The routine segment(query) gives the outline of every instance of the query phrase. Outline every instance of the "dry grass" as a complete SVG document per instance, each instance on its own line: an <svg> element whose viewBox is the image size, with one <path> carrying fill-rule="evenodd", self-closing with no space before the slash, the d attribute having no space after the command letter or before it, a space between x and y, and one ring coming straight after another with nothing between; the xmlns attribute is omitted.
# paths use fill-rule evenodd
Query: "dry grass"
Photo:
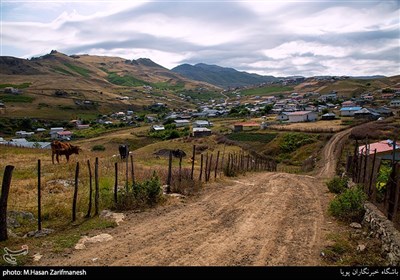
<svg viewBox="0 0 400 280"><path fill-rule="evenodd" d="M272 125L268 127L270 129L288 131L314 132L324 132L331 133L338 132L347 128L348 128L348 126L342 125L342 121L340 120L333 120L329 121L321 120L320 121L312 122L294 123L290 123L283 125Z"/></svg>
<svg viewBox="0 0 400 280"><path fill-rule="evenodd" d="M6 165L14 165L14 169L8 203L8 210L25 211L32 212L36 217L37 209L37 161L41 158L41 165L42 219L45 227L53 227L60 224L69 224L72 216L72 200L74 185L74 178L76 163L80 162L80 172L78 190L77 217L82 219L87 212L89 187L89 174L87 164L88 159L91 163L92 174L94 175L94 158L99 157L100 209L113 208L113 193L115 181L114 163L118 161L118 187L123 190L126 186L126 164L117 156L113 157L117 152L117 147L110 143L110 148L103 152L91 152L88 148L93 144L81 141L84 151L78 155L72 155L68 164L63 156L58 164L51 164L51 150L45 150L10 147L0 145L0 179ZM173 174L172 187L174 191L186 194L194 193L200 188L201 183L191 181L188 177L188 172L191 168L190 160L193 144L203 145L208 148L201 153L214 153L213 163L215 164L217 150L221 151L220 163L225 145L216 143L214 137L202 139L187 138L155 143L133 151L133 155L135 162L135 180L141 182L151 177L155 170L160 179L162 184L166 184L167 176L168 158L156 157L152 152L162 149L183 149L187 155L182 162L183 170L182 179L179 183L178 169L179 159L173 158ZM200 164L200 155L196 154L194 181L198 180ZM24 234L28 231L35 229L35 223L14 230L18 233ZM226 146L225 153L240 151L240 147ZM132 184L130 160L129 159L128 174L128 186ZM127 137L126 132L119 132L122 138ZM103 140L102 136L100 141L106 141L107 137ZM212 182L214 180L212 169Z"/></svg>

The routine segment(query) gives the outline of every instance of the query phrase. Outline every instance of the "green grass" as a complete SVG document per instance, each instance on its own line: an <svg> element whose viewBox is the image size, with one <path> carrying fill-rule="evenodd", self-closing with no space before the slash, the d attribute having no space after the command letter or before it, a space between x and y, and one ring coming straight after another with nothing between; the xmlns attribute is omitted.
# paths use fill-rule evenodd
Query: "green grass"
<svg viewBox="0 0 400 280"><path fill-rule="evenodd" d="M25 103L32 103L32 101L36 98L29 96L23 95L17 94L19 95L9 94L0 94L0 100L4 102Z"/></svg>
<svg viewBox="0 0 400 280"><path fill-rule="evenodd" d="M55 66L57 67L54 67L53 69L55 72L59 72L63 74L72 75L74 74L69 71L61 67Z"/></svg>
<svg viewBox="0 0 400 280"><path fill-rule="evenodd" d="M151 83L152 87L159 89L168 90L179 90L184 88L185 87L185 83L183 82L178 82L175 84L170 84L166 82L160 82L156 83Z"/></svg>
<svg viewBox="0 0 400 280"><path fill-rule="evenodd" d="M116 73L112 73L112 72L108 74L107 80L110 82L116 85L125 86L130 86L132 87L145 85L149 85L150 84L144 81L131 76L123 75L125 76L120 76Z"/></svg>
<svg viewBox="0 0 400 280"><path fill-rule="evenodd" d="M81 75L81 76L88 77L90 76L91 71L89 71L89 70L82 67L78 66L68 63L64 63L65 67L66 66L75 72Z"/></svg>
<svg viewBox="0 0 400 280"><path fill-rule="evenodd" d="M254 95L256 96L271 95L288 91L293 91L294 89L293 87L285 86L271 86L269 87L268 87L248 89L241 91L241 95L244 96Z"/></svg>
<svg viewBox="0 0 400 280"><path fill-rule="evenodd" d="M27 88L32 84L30 83L23 83L21 84L0 84L0 88L12 87L14 88L23 89Z"/></svg>
<svg viewBox="0 0 400 280"><path fill-rule="evenodd" d="M58 105L58 108L62 110L75 110L75 108L69 105Z"/></svg>
<svg viewBox="0 0 400 280"><path fill-rule="evenodd" d="M277 135L278 134L256 133L234 133L227 135L227 137L230 140L237 141L256 142L261 142L266 144L267 143L273 140Z"/></svg>
<svg viewBox="0 0 400 280"><path fill-rule="evenodd" d="M189 96L193 99L197 99L201 101L208 101L212 99L217 99L224 98L220 93L211 91L203 92L194 92L188 91L190 92L182 92L183 95Z"/></svg>
<svg viewBox="0 0 400 280"><path fill-rule="evenodd" d="M74 247L79 240L82 236L82 234L87 234L88 231L97 229L101 229L112 228L116 226L115 222L110 220L98 217L95 217L90 219L85 220L78 225L54 235L54 236L50 235L49 238L53 244L53 250L56 252L60 252L66 249Z"/></svg>
<svg viewBox="0 0 400 280"><path fill-rule="evenodd" d="M74 131L74 137L79 138L90 138L99 136L107 132L109 132L113 130L121 130L118 128L111 128L107 127L100 125L102 126L96 126L85 129Z"/></svg>

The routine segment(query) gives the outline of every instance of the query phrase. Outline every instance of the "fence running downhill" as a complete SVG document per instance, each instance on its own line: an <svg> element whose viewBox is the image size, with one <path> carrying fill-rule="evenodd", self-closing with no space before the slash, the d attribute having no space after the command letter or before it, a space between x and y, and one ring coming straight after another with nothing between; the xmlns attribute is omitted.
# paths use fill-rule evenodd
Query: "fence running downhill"
<svg viewBox="0 0 400 280"><path fill-rule="evenodd" d="M353 182L362 186L368 198L368 200L378 207L387 218L392 221L397 228L400 229L400 211L399 198L400 194L399 190L400 184L400 163L396 161L396 141L393 142L392 160L383 159L378 155L376 150L373 151L369 150L368 142L360 151L358 147L358 141L356 141L353 155L348 155L346 165L346 173L350 175Z"/></svg>
<svg viewBox="0 0 400 280"><path fill-rule="evenodd" d="M217 154L209 153L200 153L200 162L196 167L196 147L194 144L191 160L191 168L182 168L182 156L178 157L179 162L178 167L173 166L173 154L171 150L168 159L168 166L166 174L158 174L166 185L166 193L179 192L186 187L184 184L193 185L197 182L201 184L202 182L209 183L214 177L214 181L224 175L229 177L238 175L246 172L273 171L277 171L277 165L275 161L261 156L257 154L250 154L242 151L235 153L228 153L217 151ZM119 169L125 169L123 181L125 185L124 191L131 192L133 189L128 186L135 186L137 180L135 177L135 171L133 155L126 157L124 161L114 163L114 187L111 189L114 206L118 204L118 193L121 191L119 187ZM87 160L88 184L88 201L87 212L84 218L90 218L92 210L92 198L94 195L94 216L99 215L100 186L99 171L99 160L96 156L94 167L94 177L93 175L90 160ZM12 172L15 166L6 166L4 173L0 201L0 241L7 239L7 202L11 184ZM41 160L38 160L37 167L37 227L39 232L42 228L42 178L43 170ZM83 173L80 167L80 163L77 161L75 171L71 218L72 222L76 221L77 203L79 184L82 184L79 178ZM92 184L94 178L94 191Z"/></svg>

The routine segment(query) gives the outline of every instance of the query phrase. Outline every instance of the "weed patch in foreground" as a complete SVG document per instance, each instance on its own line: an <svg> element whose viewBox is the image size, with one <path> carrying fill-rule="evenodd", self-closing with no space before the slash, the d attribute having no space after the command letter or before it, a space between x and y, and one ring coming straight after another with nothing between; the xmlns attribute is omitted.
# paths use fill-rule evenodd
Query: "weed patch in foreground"
<svg viewBox="0 0 400 280"><path fill-rule="evenodd" d="M324 262L330 265L349 266L387 266L388 264L381 252L381 245L379 240L369 237L360 230L351 229L350 232L346 231L339 234L330 234L328 237L332 244L324 248L321 253Z"/></svg>
<svg viewBox="0 0 400 280"><path fill-rule="evenodd" d="M355 188L348 189L336 197L332 200L329 206L329 211L331 215L341 220L350 222L354 221L357 222L361 222L365 213L364 204L366 199L366 195L360 187L353 187Z"/></svg>

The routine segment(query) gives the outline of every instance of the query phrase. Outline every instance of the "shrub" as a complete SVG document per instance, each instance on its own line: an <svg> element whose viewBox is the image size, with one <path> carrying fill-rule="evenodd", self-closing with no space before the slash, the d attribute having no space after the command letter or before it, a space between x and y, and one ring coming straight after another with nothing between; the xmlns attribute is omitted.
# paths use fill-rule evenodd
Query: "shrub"
<svg viewBox="0 0 400 280"><path fill-rule="evenodd" d="M365 212L364 205L365 200L366 196L361 187L357 187L348 189L336 197L332 200L329 206L329 213L333 216L341 220L346 221L354 221L361 222Z"/></svg>
<svg viewBox="0 0 400 280"><path fill-rule="evenodd" d="M102 145L97 145L93 146L91 150L94 151L104 151L105 149L106 148Z"/></svg>
<svg viewBox="0 0 400 280"><path fill-rule="evenodd" d="M338 176L335 176L333 179L326 183L327 186L330 192L338 194L342 193L343 191L347 189L348 185L348 178L346 177L342 178Z"/></svg>
<svg viewBox="0 0 400 280"><path fill-rule="evenodd" d="M281 152L285 153L289 153L293 152L302 146L313 143L316 141L315 136L309 135L302 133L288 133L283 136L283 140L280 144L279 148L280 148Z"/></svg>
<svg viewBox="0 0 400 280"><path fill-rule="evenodd" d="M161 200L162 196L162 190L161 183L158 177L154 171L151 178L142 182L136 182L132 187L132 192L124 190L119 191L118 198L118 202L115 209L122 210L128 210L140 208L144 208L148 206L153 206L157 204Z"/></svg>
<svg viewBox="0 0 400 280"><path fill-rule="evenodd" d="M382 161L378 175L376 181L376 185L377 193L376 198L377 202L383 202L386 191L386 187L387 183L389 180L392 169L391 164L387 161Z"/></svg>
<svg viewBox="0 0 400 280"><path fill-rule="evenodd" d="M136 199L140 201L145 204L147 204L151 206L157 203L161 197L162 193L161 183L159 179L159 178L155 172L153 172L153 174L151 178L141 183L137 181L133 187L133 193Z"/></svg>

